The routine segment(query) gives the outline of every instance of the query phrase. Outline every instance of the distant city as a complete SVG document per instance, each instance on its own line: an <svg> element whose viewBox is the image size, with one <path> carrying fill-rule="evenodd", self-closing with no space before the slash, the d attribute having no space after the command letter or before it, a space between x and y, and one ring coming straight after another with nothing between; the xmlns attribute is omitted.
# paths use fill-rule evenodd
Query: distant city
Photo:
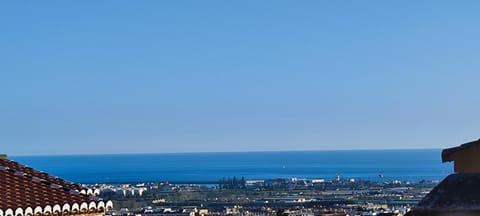
<svg viewBox="0 0 480 216"><path fill-rule="evenodd" d="M117 210L109 213L113 215L193 215L197 214L204 215L277 215L283 210L283 214L296 215L313 215L333 214L364 215L377 215L381 213L404 214L414 206L440 182L438 181L424 181L412 182L396 180L383 182L375 181L367 181L355 179L344 179L339 176L334 179L276 179L254 180L235 177L221 179L217 184L202 185L198 184L175 184L167 182L127 184L95 184L86 186L95 190L103 199L112 200L117 204Z"/></svg>

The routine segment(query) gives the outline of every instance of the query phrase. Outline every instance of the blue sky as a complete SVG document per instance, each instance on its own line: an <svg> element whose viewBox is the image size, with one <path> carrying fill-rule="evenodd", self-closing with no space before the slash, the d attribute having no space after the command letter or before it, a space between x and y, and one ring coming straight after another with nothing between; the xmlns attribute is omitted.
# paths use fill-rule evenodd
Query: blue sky
<svg viewBox="0 0 480 216"><path fill-rule="evenodd" d="M0 151L12 155L166 152L306 150L359 149L444 148L479 138L479 108L480 54L479 2L474 1L179 1L8 1L0 4Z"/></svg>

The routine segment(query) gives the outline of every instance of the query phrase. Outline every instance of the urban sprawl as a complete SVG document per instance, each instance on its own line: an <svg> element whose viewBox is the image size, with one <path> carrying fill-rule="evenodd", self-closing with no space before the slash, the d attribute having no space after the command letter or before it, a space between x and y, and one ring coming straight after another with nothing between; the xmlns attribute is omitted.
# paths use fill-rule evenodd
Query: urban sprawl
<svg viewBox="0 0 480 216"><path fill-rule="evenodd" d="M108 212L107 215L140 216L193 216L216 215L277 215L286 216L347 215L404 215L438 184L438 181L426 180L412 182L396 180L386 181L370 181L337 177L333 179L314 179L282 178L266 180L248 180L240 177L224 178L214 184L159 182L124 184L102 184L86 185L102 198L116 202L115 210Z"/></svg>

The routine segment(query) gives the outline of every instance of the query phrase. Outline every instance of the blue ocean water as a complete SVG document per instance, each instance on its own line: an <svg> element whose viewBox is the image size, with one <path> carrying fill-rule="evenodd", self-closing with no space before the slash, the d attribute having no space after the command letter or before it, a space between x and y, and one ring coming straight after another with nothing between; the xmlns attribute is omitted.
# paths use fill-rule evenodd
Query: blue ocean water
<svg viewBox="0 0 480 216"><path fill-rule="evenodd" d="M351 151L303 151L281 152L247 152L225 153L186 153L164 154L137 154L103 155L53 156L12 156L11 159L70 181L82 183L113 183L158 181L187 182L216 181L224 177L244 177L248 179L296 178L317 178L334 179L338 173L341 177L371 180L393 180L393 179L414 181L423 180L441 180L453 171L452 164L441 164L440 150L353 150ZM379 179L379 174L384 175L383 179Z"/></svg>

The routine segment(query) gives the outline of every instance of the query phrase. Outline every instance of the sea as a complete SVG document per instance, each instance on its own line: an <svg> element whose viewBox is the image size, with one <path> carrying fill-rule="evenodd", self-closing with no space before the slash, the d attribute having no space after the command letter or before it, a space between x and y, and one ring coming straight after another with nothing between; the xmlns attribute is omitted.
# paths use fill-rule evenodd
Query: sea
<svg viewBox="0 0 480 216"><path fill-rule="evenodd" d="M88 184L103 183L115 184L148 182L199 183L214 183L223 178L242 177L248 180L261 180L281 178L331 179L340 178L382 181L399 180L403 181L440 180L453 172L452 163L441 163L441 149L424 149L420 150L356 150L334 151L289 151L265 152L194 153L127 154L81 155L47 156L9 156L10 159L34 168L73 182Z"/></svg>

